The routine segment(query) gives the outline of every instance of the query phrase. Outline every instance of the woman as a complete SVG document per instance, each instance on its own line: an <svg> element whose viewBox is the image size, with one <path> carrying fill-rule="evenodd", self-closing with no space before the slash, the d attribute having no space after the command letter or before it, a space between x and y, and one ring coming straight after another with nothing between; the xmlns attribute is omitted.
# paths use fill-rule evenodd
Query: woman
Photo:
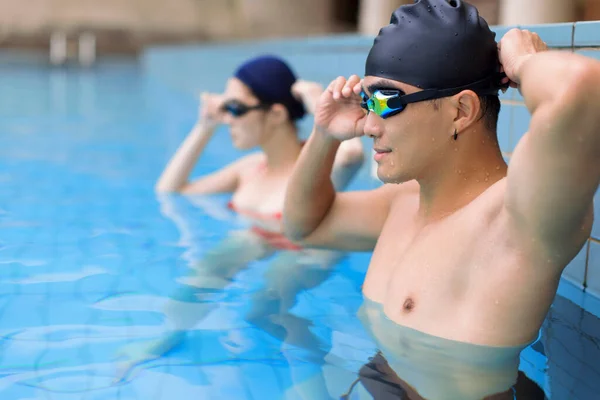
<svg viewBox="0 0 600 400"><path fill-rule="evenodd" d="M270 56L263 56L251 60L243 64L229 80L224 95L203 94L199 120L167 166L155 187L158 192L177 192L187 194L204 194L229 192L233 194L230 206L237 212L250 218L256 225L251 231L273 249L299 249L281 235L280 219L287 182L303 145L299 139L295 123L305 115L306 106L311 112L322 91L320 85L311 82L297 81L295 75L283 60ZM229 126L234 146L242 151L260 147L260 152L249 155L213 173L190 182L189 176L195 164L217 127L222 122ZM344 188L363 163L362 143L358 139L343 144L337 153L333 176L338 189Z"/></svg>
<svg viewBox="0 0 600 400"><path fill-rule="evenodd" d="M307 109L311 113L323 89L317 83L299 81L287 64L281 59L271 56L263 56L249 60L237 69L233 77L228 80L224 95L203 94L199 120L171 160L156 185L157 192L192 194L232 193L230 208L247 218L251 225L250 229L232 232L219 246L204 253L201 259L194 261L193 274L179 282L185 284L168 304L166 314L171 325L170 334L143 350L142 357L137 356L137 363L157 357L176 345L185 331L191 328L209 312L215 308L215 303L193 304L200 291L205 295L222 290L238 272L245 268L249 262L277 254L264 277L265 288L253 295L246 319L278 338L294 345L313 347L315 340L309 332L307 322L288 313L300 291L315 287L328 277L330 268L341 256L337 252L303 249L286 239L282 234L281 215L287 183L303 144L298 138L297 121L304 117ZM261 151L246 156L209 175L190 182L189 176L196 162L218 126L223 123L229 125L233 145L240 150L257 149ZM363 151L360 139L345 142L338 151L332 177L338 190L344 189L363 164Z"/></svg>

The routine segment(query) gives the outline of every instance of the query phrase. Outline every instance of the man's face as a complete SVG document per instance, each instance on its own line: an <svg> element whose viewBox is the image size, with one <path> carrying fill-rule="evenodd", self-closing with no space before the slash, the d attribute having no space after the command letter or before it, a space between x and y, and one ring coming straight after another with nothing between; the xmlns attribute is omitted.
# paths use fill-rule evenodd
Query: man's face
<svg viewBox="0 0 600 400"><path fill-rule="evenodd" d="M377 172L378 178L385 183L400 183L415 179L423 178L442 161L443 151L448 150L451 138L452 124L451 110L444 111L444 99L440 99L438 109L430 102L409 103L402 112L385 119L372 112L367 116L365 127L365 134L374 140L373 148L376 152L375 159L378 165ZM363 81L363 90L367 96L372 96L375 91L382 90L398 89L407 94L416 92L421 89L403 83L371 76L366 76Z"/></svg>

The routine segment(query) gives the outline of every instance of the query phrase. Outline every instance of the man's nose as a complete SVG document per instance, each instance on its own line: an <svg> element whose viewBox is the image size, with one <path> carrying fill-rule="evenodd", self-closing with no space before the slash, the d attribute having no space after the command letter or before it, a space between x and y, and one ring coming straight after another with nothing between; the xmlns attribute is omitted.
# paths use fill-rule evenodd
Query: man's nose
<svg viewBox="0 0 600 400"><path fill-rule="evenodd" d="M365 122L364 133L368 136L372 138L380 137L383 131L383 118L382 118L373 112L369 112L369 113Z"/></svg>

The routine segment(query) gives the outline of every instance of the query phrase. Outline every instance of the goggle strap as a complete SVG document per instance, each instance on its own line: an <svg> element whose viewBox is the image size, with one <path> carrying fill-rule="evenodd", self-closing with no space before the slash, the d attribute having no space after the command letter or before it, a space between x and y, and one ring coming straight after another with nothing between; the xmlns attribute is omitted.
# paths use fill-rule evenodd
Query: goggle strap
<svg viewBox="0 0 600 400"><path fill-rule="evenodd" d="M428 89L418 92L394 98L388 100L388 106L391 108L397 108L409 103L413 103L440 98L452 96L464 90L472 90L478 94L483 95L496 95L500 89L507 87L507 85L499 85L499 83L506 75L503 73L498 73L493 76L459 87L446 89ZM400 103L399 105L394 103Z"/></svg>

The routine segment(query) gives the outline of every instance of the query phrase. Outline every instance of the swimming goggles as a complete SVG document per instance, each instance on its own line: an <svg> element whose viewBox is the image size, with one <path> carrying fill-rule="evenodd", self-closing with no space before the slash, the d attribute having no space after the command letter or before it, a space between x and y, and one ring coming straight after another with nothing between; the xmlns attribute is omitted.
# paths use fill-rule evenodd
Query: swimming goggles
<svg viewBox="0 0 600 400"><path fill-rule="evenodd" d="M464 90L472 90L480 95L497 95L499 90L505 87L492 83L499 82L505 75L501 73L464 86L447 89L426 89L415 93L407 94L399 89L382 89L374 91L371 97L367 96L363 90L361 93L361 107L369 112L373 112L377 115L384 119L388 118L397 114L404 110L408 104L452 96Z"/></svg>
<svg viewBox="0 0 600 400"><path fill-rule="evenodd" d="M223 104L221 108L223 112L227 112L235 117L240 117L253 110L261 109L265 110L272 106L269 104L261 103L257 105L250 106L243 103L237 100L229 100Z"/></svg>

